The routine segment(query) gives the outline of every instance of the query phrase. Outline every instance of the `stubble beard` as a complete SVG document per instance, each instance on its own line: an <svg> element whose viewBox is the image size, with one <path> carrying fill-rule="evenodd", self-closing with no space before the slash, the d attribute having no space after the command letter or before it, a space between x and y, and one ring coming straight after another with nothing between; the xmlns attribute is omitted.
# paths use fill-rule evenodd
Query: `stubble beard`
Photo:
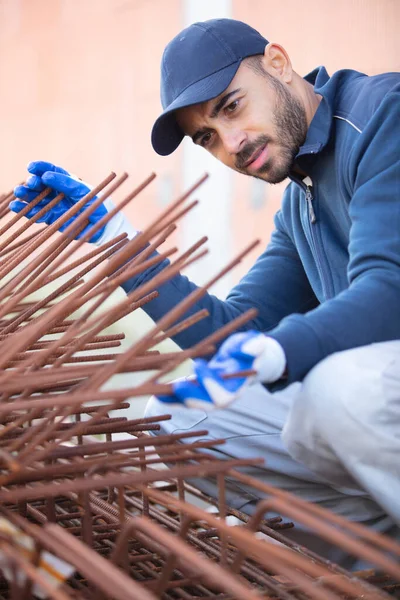
<svg viewBox="0 0 400 600"><path fill-rule="evenodd" d="M238 155L236 161L236 168L241 172L272 184L278 184L288 177L294 166L295 158L304 142L306 137L308 127L305 109L298 99L291 94L280 81L274 78L272 82L268 77L268 83L273 86L276 92L276 99L273 119L274 129L274 138L267 135L261 135L253 142L246 145ZM272 148L277 148L275 155L267 159L256 173L248 173L244 165L255 150L268 144Z"/></svg>

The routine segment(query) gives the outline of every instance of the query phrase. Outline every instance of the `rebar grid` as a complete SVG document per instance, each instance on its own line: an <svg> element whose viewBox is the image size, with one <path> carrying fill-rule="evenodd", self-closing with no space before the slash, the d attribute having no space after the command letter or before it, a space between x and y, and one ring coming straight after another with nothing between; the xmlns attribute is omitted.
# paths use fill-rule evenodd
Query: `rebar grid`
<svg viewBox="0 0 400 600"><path fill-rule="evenodd" d="M236 265L255 245L251 245L203 287L196 290L156 324L149 332L123 352L120 348L124 333L108 335L105 329L155 297L158 287L186 266L203 255L203 237L156 275L109 309L103 305L121 283L176 252L176 248L160 249L176 228L177 222L197 204L187 199L204 180L204 176L131 241L123 235L71 262L70 257L104 224L154 179L154 173L122 200L118 206L78 242L72 236L83 230L92 211L128 178L110 175L52 226L26 234L33 221L20 225L21 213L10 218L7 209L12 193L0 195L0 273L5 280L0 292L0 508L4 522L15 528L12 532L0 528L0 598L28 600L43 592L45 597L62 600L103 598L172 599L204 598L233 599L273 598L302 600L310 598L332 600L348 598L383 599L398 591L400 547L390 540L254 479L245 472L264 461L235 459L219 461L206 451L222 444L223 440L189 441L207 431L151 436L168 417L129 419L123 413L136 396L170 393L171 386L159 381L183 361L211 353L217 343L257 314L252 309L186 351L158 354L154 346L208 316L204 310L185 319L185 313L219 278ZM380 570L351 574L292 542L283 533L294 524L275 516L268 518L268 510L303 524L348 552L370 561ZM261 499L252 518L228 506L226 499L227 478L251 487ZM146 380L129 388L105 391L102 387L114 374L148 372ZM207 497L187 483L195 478L215 478L219 501ZM61 578L57 558L72 566L73 574ZM200 500L216 507L217 513L212 515L192 503ZM75 215L79 216L61 235L56 229ZM85 204L101 191L102 196L85 209ZM232 515L237 519L236 527L227 524ZM46 190L33 201L38 202L50 192ZM41 290L39 301L30 295ZM21 549L21 538L30 550Z"/></svg>

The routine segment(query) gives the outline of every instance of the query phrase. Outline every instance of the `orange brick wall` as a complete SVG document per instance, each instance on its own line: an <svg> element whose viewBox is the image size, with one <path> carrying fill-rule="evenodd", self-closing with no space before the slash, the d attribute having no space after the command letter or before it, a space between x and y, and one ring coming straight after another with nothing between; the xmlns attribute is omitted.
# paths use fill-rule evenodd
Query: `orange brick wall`
<svg viewBox="0 0 400 600"><path fill-rule="evenodd" d="M278 3L266 0L233 0L232 17L248 23L263 33L268 40L278 42L286 48L297 72L304 75L319 65L324 65L330 73L342 68L351 68L371 74L400 70L400 37L398 31L400 20L400 0L301 0L282 0ZM247 177L238 177L231 224L234 239L243 246L246 239L259 238L268 241L272 227L272 218L279 206L285 184L260 187ZM242 266L242 273L251 265L254 257L249 257ZM252 198L257 193L264 196L256 202L258 208L253 208Z"/></svg>
<svg viewBox="0 0 400 600"><path fill-rule="evenodd" d="M134 185L154 169L159 177L128 211L131 221L138 227L145 226L162 204L180 191L182 178L182 150L167 158L158 157L151 149L149 135L152 124L159 111L159 63L163 47L182 27L184 0L0 0L0 191L6 190L24 177L24 165L32 159L43 158L59 162L89 181L96 182L113 170L130 172ZM231 0L231 15L256 27L269 39L281 43L288 51L298 72L304 74L319 64L324 64L331 72L341 67L357 68L372 74L383 70L400 70L400 40L397 27L400 21L400 0L293 0ZM242 248L246 242L259 235L265 243L270 235L273 214L279 205L282 186L261 186L246 177L235 175L233 205L225 226L230 228L235 247ZM250 258L235 274L235 279L250 265Z"/></svg>

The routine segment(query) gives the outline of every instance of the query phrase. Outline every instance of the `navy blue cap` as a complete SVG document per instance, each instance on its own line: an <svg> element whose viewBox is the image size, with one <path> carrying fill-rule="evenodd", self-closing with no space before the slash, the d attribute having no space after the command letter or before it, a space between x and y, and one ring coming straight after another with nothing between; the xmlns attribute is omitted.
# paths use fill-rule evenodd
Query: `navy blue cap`
<svg viewBox="0 0 400 600"><path fill-rule="evenodd" d="M218 96L228 87L243 59L252 55L263 54L268 41L257 31L243 22L229 19L214 19L193 24L178 34L166 47L163 54L161 66L161 99L163 112L154 123L151 139L154 150L161 155L171 154L179 145L184 136L175 119L174 111L187 106L207 101Z"/></svg>

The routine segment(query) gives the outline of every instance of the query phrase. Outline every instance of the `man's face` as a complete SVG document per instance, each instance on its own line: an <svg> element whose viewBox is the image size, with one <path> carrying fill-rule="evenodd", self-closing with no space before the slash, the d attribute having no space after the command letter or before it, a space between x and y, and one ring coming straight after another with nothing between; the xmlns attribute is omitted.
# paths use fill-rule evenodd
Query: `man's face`
<svg viewBox="0 0 400 600"><path fill-rule="evenodd" d="M265 73L256 71L244 60L227 89L215 99L178 110L176 116L179 126L197 144L202 146L224 164L239 172L262 179L270 183L278 183L284 180L292 169L295 157L306 136L307 128L307 120L303 106L286 85L277 78Z"/></svg>

